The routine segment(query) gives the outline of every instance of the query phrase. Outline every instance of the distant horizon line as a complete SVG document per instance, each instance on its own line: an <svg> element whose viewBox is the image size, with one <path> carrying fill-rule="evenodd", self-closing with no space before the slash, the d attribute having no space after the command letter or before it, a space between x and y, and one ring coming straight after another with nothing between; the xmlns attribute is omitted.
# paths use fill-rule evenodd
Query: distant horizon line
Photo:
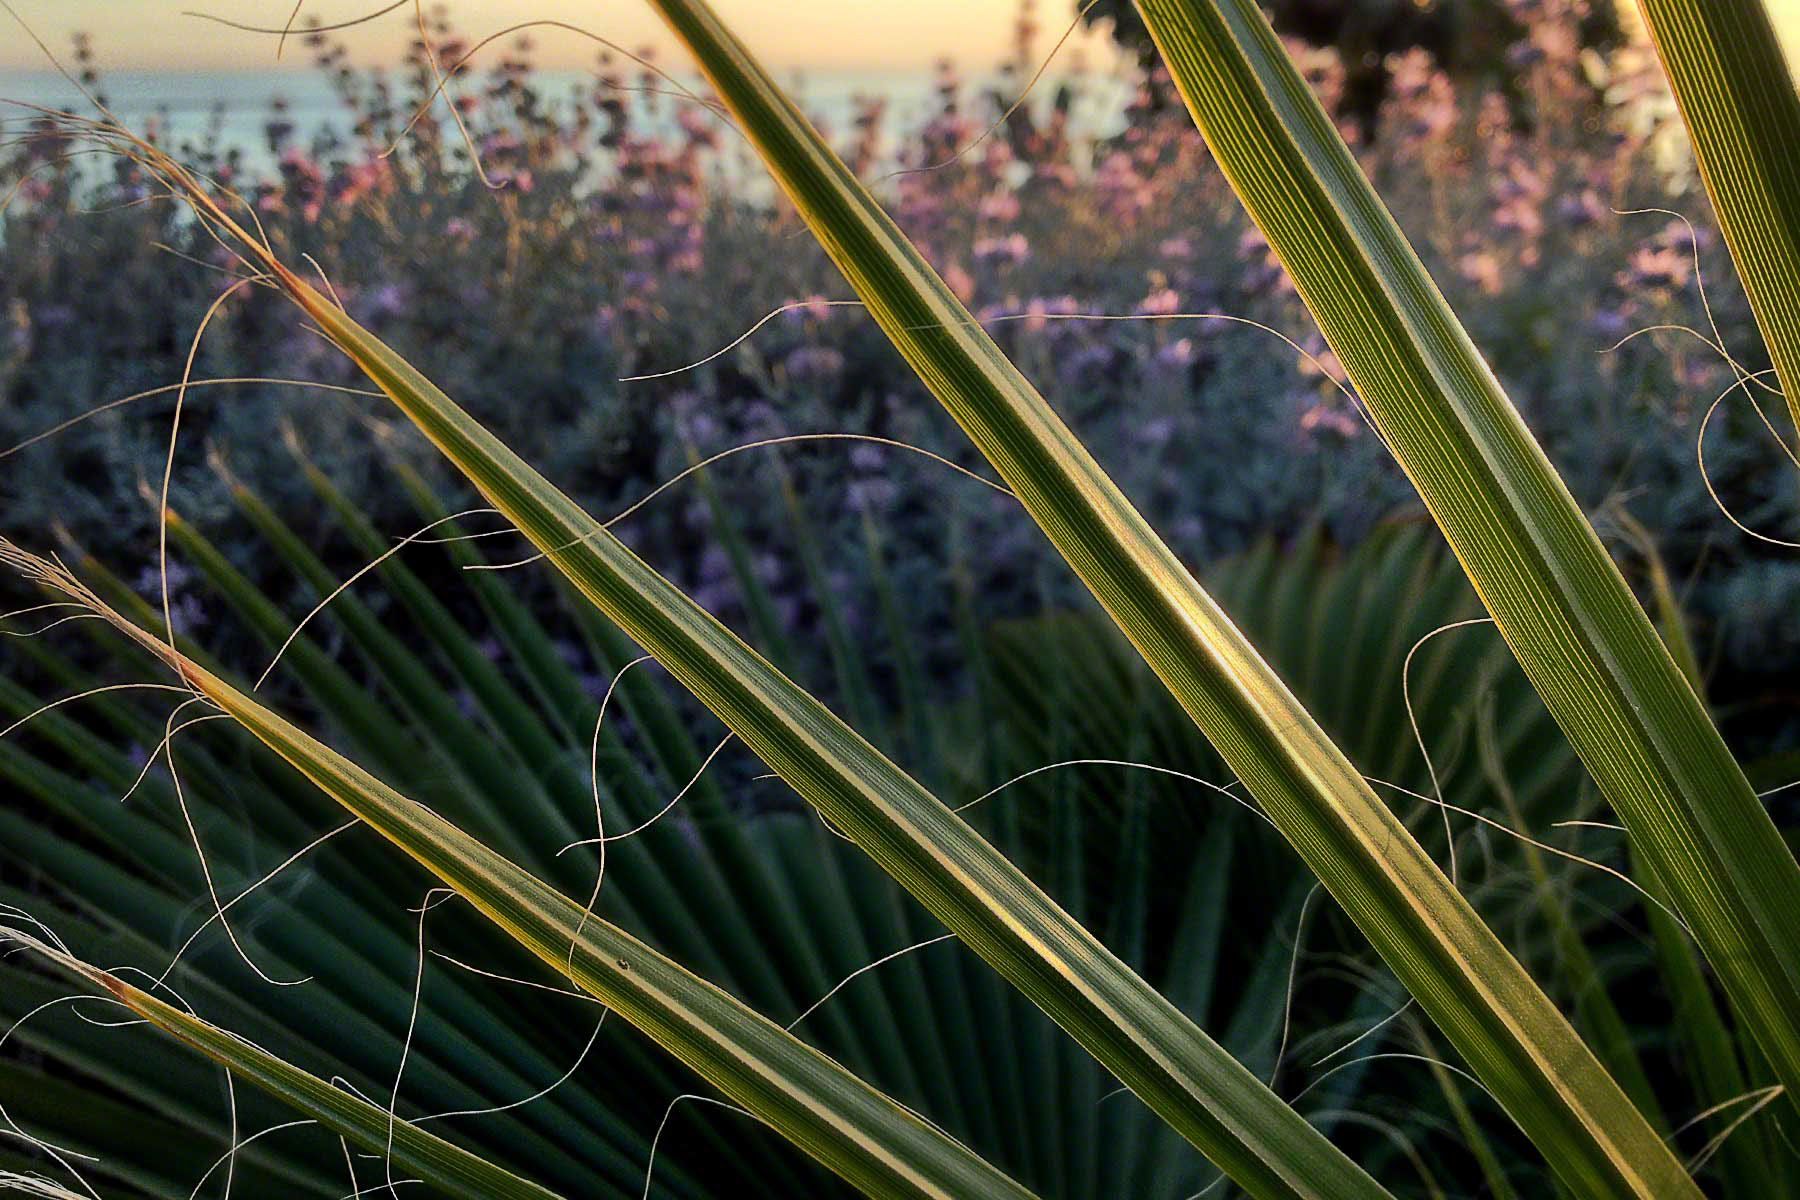
<svg viewBox="0 0 1800 1200"><path fill-rule="evenodd" d="M186 75L240 75L321 73L322 69L311 63L285 61L258 65L131 65L103 64L97 68L101 78L120 73L181 76ZM939 59L925 61L869 62L851 60L780 63L769 64L775 72L806 71L850 71L854 70L924 72L936 70ZM0 61L0 75L41 75L52 78L60 77L57 67L39 63L17 64ZM596 69L592 63L537 62L532 65L535 70L593 73ZM398 63L372 61L353 65L357 71L403 65ZM678 74L700 74L698 67L684 64L662 68ZM974 69L970 73L999 72L1001 63L986 68ZM970 70L965 63L957 62L958 70ZM1052 70L1046 74L1054 75L1062 73Z"/></svg>

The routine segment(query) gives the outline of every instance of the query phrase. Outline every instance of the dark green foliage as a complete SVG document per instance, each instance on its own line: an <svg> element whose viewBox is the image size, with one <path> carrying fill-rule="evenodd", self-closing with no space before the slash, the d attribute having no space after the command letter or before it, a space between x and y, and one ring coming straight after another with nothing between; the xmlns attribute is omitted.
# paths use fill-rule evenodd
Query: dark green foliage
<svg viewBox="0 0 1800 1200"><path fill-rule="evenodd" d="M596 690L633 652L583 607L533 616L513 601L507 576L444 570L483 543L410 549L329 609L287 653L269 687L397 781L579 898L592 887L592 859L559 847L593 831L586 762ZM974 810L978 824L1073 911L1259 1072L1272 1070L1305 877L1278 837L1224 796L1178 779L1117 766L1052 770L1013 785ZM1210 1181L1211 1170L1026 1003L952 943L923 948L856 979L800 1027L823 1048L1048 1196L1188 1193ZM658 827L610 847L601 910L778 1019L790 1018L859 966L938 932L865 858L729 753ZM863 643L861 661L881 679L914 675L897 693L856 672L833 681L844 703L869 715L878 741L957 802L1033 768L1080 757L1135 760L1226 782L1205 744L1097 612L1042 616L960 638L973 691L917 676L905 611L896 604L879 647ZM0 771L21 801L3 810L7 900L42 916L94 961L157 969L211 909L164 770L155 768L128 804L114 802L161 734L164 703L113 693L49 712L0 745ZM411 1008L422 875L355 829L314 851L228 915L240 941L271 976L315 981L277 989L252 976L213 925L169 980L197 1008L287 1057L385 1100ZM1366 771L1418 791L1430 787L1401 706L1400 664L1419 635L1477 611L1455 568L1416 531L1395 529L1344 558L1316 539L1218 564L1205 574ZM181 1195L225 1144L219 1088L206 1067L139 1032L98 1029L64 1013L39 1016L16 1035L64 1079L13 1108L27 1128L99 1151L112 1171L157 1195ZM505 1114L455 1119L438 1130L572 1195L635 1194L664 1104L694 1084L622 1025L610 1025L582 1069L544 1098ZM431 960L399 1110L412 1115L520 1100L566 1071L593 1028L589 1008ZM1437 637L1413 660L1412 694L1449 799L1493 810L1474 752L1475 721L1487 719L1525 811L1566 813L1577 782L1561 741L1484 628ZM176 740L181 781L226 899L339 820L322 799L242 738L203 724ZM652 814L691 776L714 736L642 666L625 675L602 735L600 779L612 833ZM1396 992L1342 922L1313 903L1279 1090L1292 1096L1319 1073L1306 1064L1388 1014ZM677 1109L657 1158L657 1194L821 1193L837 1186L747 1120L692 1101ZM90 648L42 639L15 643L5 711L20 714L86 680L148 678L142 659L101 631ZM273 1134L243 1152L239 1187L270 1186L284 1172L299 1195L341 1195L345 1171L329 1138L298 1129ZM1302 1104L1309 1111L1403 1109L1425 1084L1420 1070L1381 1062L1334 1074ZM193 591L271 641L287 629L195 530L175 522L179 550L206 580ZM427 945L484 968L542 979L488 924L452 903L428 916ZM1465 877L1485 911L1519 911L1515 847L1457 817ZM336 578L240 485L236 495L281 560L319 588ZM60 990L17 961L3 968L9 1019ZM288 1118L256 1097L240 1094L245 1133ZM1442 845L1438 812L1399 796L1429 844ZM1397 1150L1354 1122L1340 1134L1377 1156ZM1545 953L1538 923L1521 916L1519 952ZM1428 1157L1460 1154L1403 1120ZM354 539L378 550L353 509L338 506ZM831 556L878 553L876 536ZM414 489L423 517L441 515L429 493Z"/></svg>

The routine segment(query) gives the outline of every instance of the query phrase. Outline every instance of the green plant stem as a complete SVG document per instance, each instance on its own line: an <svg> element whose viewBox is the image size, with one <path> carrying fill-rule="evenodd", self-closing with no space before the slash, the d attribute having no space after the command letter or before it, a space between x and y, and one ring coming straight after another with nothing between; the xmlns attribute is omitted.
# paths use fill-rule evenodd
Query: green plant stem
<svg viewBox="0 0 1800 1200"><path fill-rule="evenodd" d="M1138 0L1190 111L1227 178L1287 268L1388 446L1408 474L1524 670L1634 839L1633 849L1667 885L1670 896L1791 1095L1800 1088L1800 867L1598 537L1434 284L1253 0ZM1726 0L1718 9L1742 9L1742 0Z"/></svg>
<svg viewBox="0 0 1800 1200"><path fill-rule="evenodd" d="M1692 141L1700 171L1796 426L1800 431L1800 94L1764 0L1640 0L1640 5Z"/></svg>
<svg viewBox="0 0 1800 1200"><path fill-rule="evenodd" d="M1603 1195L1697 1195L1679 1164L1559 1013L1224 613L1181 564L745 48L702 0L652 0L691 51L786 193L896 347L963 428L1285 834L1507 1109L1557 1165Z"/></svg>

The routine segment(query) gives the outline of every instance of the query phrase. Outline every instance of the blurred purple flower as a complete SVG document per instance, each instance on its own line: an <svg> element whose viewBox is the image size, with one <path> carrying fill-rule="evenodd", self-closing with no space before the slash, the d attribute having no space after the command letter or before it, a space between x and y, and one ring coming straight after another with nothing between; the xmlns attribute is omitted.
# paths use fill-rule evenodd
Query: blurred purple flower
<svg viewBox="0 0 1800 1200"><path fill-rule="evenodd" d="M1009 224L1018 219L1021 211L1020 201L1016 193L1009 189L1001 189L989 193L982 198L978 210L979 217L983 220L1004 224Z"/></svg>
<svg viewBox="0 0 1800 1200"><path fill-rule="evenodd" d="M1578 192L1563 196L1557 201L1556 216L1568 226L1579 228L1599 223L1608 215L1608 207L1594 190L1585 188Z"/></svg>
<svg viewBox="0 0 1800 1200"><path fill-rule="evenodd" d="M1174 435L1176 428L1176 421L1172 416L1164 415L1150 418L1135 425L1131 431L1134 439L1149 446L1159 447L1168 443Z"/></svg>
<svg viewBox="0 0 1800 1200"><path fill-rule="evenodd" d="M1180 310L1180 297L1169 287L1153 289L1137 306L1137 312L1146 315L1171 315Z"/></svg>
<svg viewBox="0 0 1800 1200"><path fill-rule="evenodd" d="M1591 319L1594 330L1610 344L1624 337L1631 331L1633 324L1630 314L1621 307L1603 306L1596 309Z"/></svg>
<svg viewBox="0 0 1800 1200"><path fill-rule="evenodd" d="M829 347L809 345L800 347L789 353L784 361L784 366L790 378L797 381L819 383L834 379L842 372L845 362L843 353Z"/></svg>
<svg viewBox="0 0 1800 1200"><path fill-rule="evenodd" d="M957 262L952 262L943 270L943 277L946 284L965 305L971 303L976 291L976 283L972 276Z"/></svg>
<svg viewBox="0 0 1800 1200"><path fill-rule="evenodd" d="M700 579L704 582L714 583L731 577L733 568L730 555L720 543L713 541L707 543L701 553L697 567Z"/></svg>
<svg viewBox="0 0 1800 1200"><path fill-rule="evenodd" d="M1459 272L1463 277L1476 285L1483 293L1491 295L1498 294L1502 289L1504 280L1502 268L1498 256L1490 250L1483 249L1465 254L1457 262Z"/></svg>
<svg viewBox="0 0 1800 1200"><path fill-rule="evenodd" d="M846 487L846 500L852 511L867 515L878 515L890 509L899 496L899 487L894 481L884 478L876 477L854 480Z"/></svg>
<svg viewBox="0 0 1800 1200"><path fill-rule="evenodd" d="M789 324L799 324L809 320L814 321L823 321L831 315L832 306L823 295L813 294L801 300L788 302L783 317Z"/></svg>
<svg viewBox="0 0 1800 1200"><path fill-rule="evenodd" d="M1016 232L1005 236L977 239L972 248L972 253L977 262L993 267L1013 266L1023 262L1029 255L1029 243L1025 235Z"/></svg>
<svg viewBox="0 0 1800 1200"><path fill-rule="evenodd" d="M1303 432L1316 435L1324 431L1346 439L1359 436L1364 428L1359 417L1341 404L1325 401L1313 405L1302 414L1299 425Z"/></svg>
<svg viewBox="0 0 1800 1200"><path fill-rule="evenodd" d="M1156 360L1160 366L1173 370L1178 370L1190 366L1198 356L1192 338L1184 337L1164 344L1157 350Z"/></svg>
<svg viewBox="0 0 1800 1200"><path fill-rule="evenodd" d="M697 392L685 389L676 393L670 398L669 405L674 415L677 428L682 437L694 446L703 448L714 444L722 437L722 428L708 403Z"/></svg>
<svg viewBox="0 0 1800 1200"><path fill-rule="evenodd" d="M380 321L398 316L407 309L407 293L401 285L388 281L365 292L358 298L362 301L356 305L364 322Z"/></svg>

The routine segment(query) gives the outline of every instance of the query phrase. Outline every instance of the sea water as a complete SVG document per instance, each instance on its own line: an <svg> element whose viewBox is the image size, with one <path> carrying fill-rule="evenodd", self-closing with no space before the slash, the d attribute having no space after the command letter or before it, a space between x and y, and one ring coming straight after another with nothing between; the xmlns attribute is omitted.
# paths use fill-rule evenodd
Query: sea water
<svg viewBox="0 0 1800 1200"><path fill-rule="evenodd" d="M274 66L264 69L233 71L109 71L99 85L110 110L139 133L154 125L162 145L178 152L185 142L199 144L217 122L222 147L239 149L251 174L266 174L276 163L266 130L278 101L286 106L279 118L292 126L301 145L327 129L348 141L354 118L324 71L304 66ZM780 78L809 115L839 141L848 136L861 97L878 97L886 102L884 119L890 133L914 129L935 114L939 101L935 76L927 70L787 71ZM1071 124L1079 136L1105 136L1121 126L1124 106L1135 87L1126 73L1085 75L1077 82ZM92 110L70 82L51 70L0 70L0 99L87 112ZM546 102L567 112L576 99L588 100L599 86L592 72L542 69L533 73L532 82ZM996 81L978 76L967 81L961 93L965 112L981 123L998 116L988 96ZM653 111L642 118L653 131L673 133L677 100L658 96ZM1047 76L1036 92L1044 103L1064 78ZM9 129L28 113L0 108L0 117ZM682 80L697 91L706 90L697 75ZM738 156L719 156L724 165Z"/></svg>

